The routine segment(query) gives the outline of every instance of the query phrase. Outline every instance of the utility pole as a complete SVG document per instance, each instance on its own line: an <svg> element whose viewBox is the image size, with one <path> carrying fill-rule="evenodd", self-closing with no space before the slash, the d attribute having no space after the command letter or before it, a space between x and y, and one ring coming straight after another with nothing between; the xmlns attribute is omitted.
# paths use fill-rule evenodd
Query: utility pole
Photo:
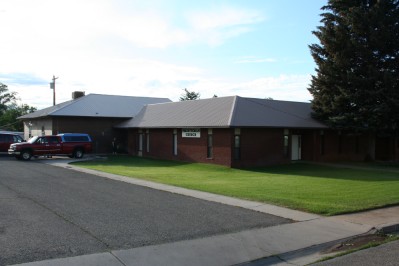
<svg viewBox="0 0 399 266"><path fill-rule="evenodd" d="M53 89L53 106L57 105L56 104L56 99L55 101L56 97L55 88L55 82L57 78L58 80L58 77L55 77L53 74L52 82L50 84L50 89Z"/></svg>

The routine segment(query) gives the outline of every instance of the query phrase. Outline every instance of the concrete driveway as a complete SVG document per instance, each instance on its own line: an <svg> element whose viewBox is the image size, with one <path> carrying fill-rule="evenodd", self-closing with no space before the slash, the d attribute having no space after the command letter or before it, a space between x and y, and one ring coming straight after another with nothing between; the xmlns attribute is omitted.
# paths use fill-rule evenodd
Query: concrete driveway
<svg viewBox="0 0 399 266"><path fill-rule="evenodd" d="M104 252L185 240L242 231L247 229L267 227L291 222L290 220L271 215L161 191L117 181L89 174L43 164L35 160L27 162L15 160L13 157L1 156L0 164L0 265L4 265Z"/></svg>

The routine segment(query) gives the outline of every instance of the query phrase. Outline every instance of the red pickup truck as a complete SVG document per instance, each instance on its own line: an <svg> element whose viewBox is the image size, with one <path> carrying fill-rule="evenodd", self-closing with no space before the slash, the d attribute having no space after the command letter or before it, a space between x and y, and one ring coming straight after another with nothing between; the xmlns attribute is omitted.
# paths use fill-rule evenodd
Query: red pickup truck
<svg viewBox="0 0 399 266"><path fill-rule="evenodd" d="M86 134L66 133L68 134L64 134L45 136L37 136L33 137L26 142L18 143L11 144L9 150L8 148L8 153L15 156L18 159L26 160L30 160L32 156L43 156L62 155L66 155L72 158L74 157L79 159L83 157L84 154L92 151L92 142L90 136Z"/></svg>

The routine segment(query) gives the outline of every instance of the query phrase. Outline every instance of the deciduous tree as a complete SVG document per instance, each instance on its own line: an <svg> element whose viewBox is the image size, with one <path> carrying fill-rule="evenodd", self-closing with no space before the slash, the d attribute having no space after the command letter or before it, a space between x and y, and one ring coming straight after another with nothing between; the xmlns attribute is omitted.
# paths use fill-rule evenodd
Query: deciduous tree
<svg viewBox="0 0 399 266"><path fill-rule="evenodd" d="M8 86L2 83L0 83L0 115L3 115L4 111L6 111L8 105L15 103L16 99L17 99L16 94L18 93L14 92L9 92L8 90Z"/></svg>
<svg viewBox="0 0 399 266"><path fill-rule="evenodd" d="M200 99L200 93L198 92L190 91L186 88L185 88L183 93L179 99L180 101L195 100Z"/></svg>
<svg viewBox="0 0 399 266"><path fill-rule="evenodd" d="M8 86L0 82L0 128L5 130L16 131L23 131L23 125L22 121L17 121L17 117L30 113L37 109L26 104L18 105L16 102L17 98L17 92L8 92Z"/></svg>

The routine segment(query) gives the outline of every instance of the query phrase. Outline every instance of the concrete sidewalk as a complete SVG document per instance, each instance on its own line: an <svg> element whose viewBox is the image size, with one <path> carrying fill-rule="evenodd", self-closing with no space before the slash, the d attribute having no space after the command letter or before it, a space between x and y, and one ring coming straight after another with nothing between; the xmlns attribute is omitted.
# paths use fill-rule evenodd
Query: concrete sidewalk
<svg viewBox="0 0 399 266"><path fill-rule="evenodd" d="M324 217L262 203L248 201L160 184L81 168L67 164L69 160L47 160L43 162L57 166L93 174L111 179L202 199L271 214L294 220L294 223L265 228L244 231L224 235L220 235L204 238L124 250L115 250L104 253L21 264L32 266L57 265L61 266L72 265L213 265L233 265L237 264L246 265L304 265L315 261L323 256L319 251L328 244L332 244L336 241L366 233L373 229L399 229L399 206L346 215L330 217ZM251 261L262 259L260 264Z"/></svg>

